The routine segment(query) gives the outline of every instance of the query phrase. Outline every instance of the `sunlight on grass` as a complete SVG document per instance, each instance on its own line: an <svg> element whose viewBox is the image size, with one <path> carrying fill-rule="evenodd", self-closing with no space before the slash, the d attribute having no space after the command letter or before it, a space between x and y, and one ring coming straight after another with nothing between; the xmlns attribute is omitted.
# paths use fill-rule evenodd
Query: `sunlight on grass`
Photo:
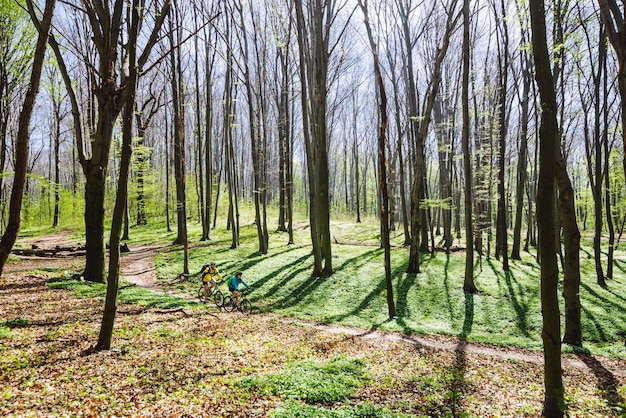
<svg viewBox="0 0 626 418"><path fill-rule="evenodd" d="M414 415L403 414L391 412L388 408L380 407L366 403L355 406L346 406L333 409L327 409L309 405L293 401L287 401L280 407L270 413L270 417L275 418L293 418L297 417L318 418L362 418L366 417L371 418L408 418Z"/></svg>
<svg viewBox="0 0 626 418"><path fill-rule="evenodd" d="M118 296L117 301L120 303L127 303L138 304L149 307L169 309L186 308L197 308L199 304L195 300L191 300L146 289L126 282L122 282L118 291ZM77 297L86 298L95 297L104 300L106 293L106 284L81 281L68 278L61 277L48 280L48 284L51 288L58 289L72 290Z"/></svg>
<svg viewBox="0 0 626 418"><path fill-rule="evenodd" d="M522 253L523 260L510 260L511 270L505 273L499 260L484 257L475 261L475 280L481 292L476 295L465 295L462 290L464 274L464 252L422 254L421 274L409 275L405 271L408 260L408 248L392 247L392 275L397 317L390 320L387 315L386 289L384 281L383 253L377 244L379 230L373 222L357 224L344 219L332 223L332 235L336 240L332 247L334 274L328 278L318 278L310 276L313 262L308 228L296 230L295 245L287 246L287 234L271 233L269 254L264 255L257 253L256 229L253 224L241 224L241 246L230 250L230 231L218 228L211 232L213 239L190 248L189 263L191 274L197 273L203 264L216 260L222 276L227 277L240 270L244 272L244 279L254 288L248 297L259 310L307 320L408 333L432 333L458 336L473 341L541 349L540 270L532 253ZM598 288L593 281L593 261L582 257L581 264L583 279L581 290L583 332L586 347L596 352L626 357L626 348L620 335L626 328L626 299L619 295L626 294L625 264L617 260L616 278L607 289ZM182 270L182 249L161 252L157 260L158 274L163 283L170 283ZM192 276L188 281L174 284L179 290L194 295L200 279Z"/></svg>
<svg viewBox="0 0 626 418"><path fill-rule="evenodd" d="M245 388L252 388L266 394L274 394L286 399L295 399L304 401L309 403L328 404L347 400L355 394L355 390L363 385L368 379L368 375L365 365L361 360L342 356L332 359L324 364L311 360L305 360L292 365L282 373L248 377L235 383L239 386Z"/></svg>

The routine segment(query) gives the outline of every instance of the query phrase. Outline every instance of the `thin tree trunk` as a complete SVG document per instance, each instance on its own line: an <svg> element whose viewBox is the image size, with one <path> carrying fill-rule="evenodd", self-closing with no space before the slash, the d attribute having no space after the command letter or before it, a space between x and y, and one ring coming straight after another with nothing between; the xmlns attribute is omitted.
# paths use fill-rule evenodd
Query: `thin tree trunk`
<svg viewBox="0 0 626 418"><path fill-rule="evenodd" d="M174 119L174 163L176 187L177 231L177 236L173 244L183 244L183 274L189 274L188 257L188 244L186 210L185 148L184 118L183 93L183 88L180 58L180 51L174 47L174 31L180 38L180 27L178 24L178 12L175 8L175 16L170 18L170 31L169 36L170 46L173 51L170 57L172 71L171 80L173 113ZM177 22L176 29L173 27L175 18ZM175 44L180 44L179 39Z"/></svg>
<svg viewBox="0 0 626 418"><path fill-rule="evenodd" d="M19 119L15 148L15 157L14 178L9 209L9 217L6 229L0 240L0 276L17 237L21 222L21 212L28 165L30 135L29 130L31 118L39 88L46 47L52 24L52 19L56 2L55 0L47 0L41 22L37 25L39 33L35 48L29 85L24 100ZM36 20L32 2L28 0L28 5L32 18Z"/></svg>
<svg viewBox="0 0 626 418"><path fill-rule="evenodd" d="M508 50L509 42L508 28L506 11L504 0L500 2L501 7L501 11L500 19L503 26L503 46L502 57L498 56L501 61L500 71L499 102L499 145L498 160L499 164L498 181L497 233L496 258L502 257L504 271L509 271L508 252L508 234L507 227L506 194L505 188L506 152L507 121L506 112L508 80L509 54Z"/></svg>
<svg viewBox="0 0 626 418"><path fill-rule="evenodd" d="M529 116L528 112L531 77L527 55L523 54L522 59L523 89L521 107L520 149L518 159L517 183L516 192L516 210L514 230L513 243L511 254L511 258L517 260L521 260L520 247L521 249L521 230L522 224L525 188L527 181L528 136L527 138Z"/></svg>
<svg viewBox="0 0 626 418"><path fill-rule="evenodd" d="M470 146L469 84L470 56L470 23L469 0L464 0L463 7L463 62L462 85L462 144L464 175L464 187L465 231L466 243L465 266L464 282L463 289L465 293L477 293L478 290L474 281L473 214L472 215L473 201L472 164Z"/></svg>
<svg viewBox="0 0 626 418"><path fill-rule="evenodd" d="M384 257L388 312L389 318L393 319L396 315L393 293L391 269L390 234L389 228L388 207L389 198L387 190L386 168L387 162L385 152L386 144L387 118L387 101L385 89L380 67L377 46L374 40L369 23L369 19L367 5L367 0L357 0L364 14L364 20L373 57L375 75L379 91L379 96L380 104L379 108L380 116L380 123L378 139L379 188L381 192L382 205L380 207L380 217L382 236L382 244L384 251Z"/></svg>

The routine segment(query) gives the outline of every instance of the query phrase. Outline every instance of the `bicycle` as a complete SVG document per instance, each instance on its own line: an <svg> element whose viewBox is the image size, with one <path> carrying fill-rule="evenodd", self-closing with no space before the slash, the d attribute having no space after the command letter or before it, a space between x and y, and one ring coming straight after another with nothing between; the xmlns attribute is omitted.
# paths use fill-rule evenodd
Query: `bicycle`
<svg viewBox="0 0 626 418"><path fill-rule="evenodd" d="M235 300L232 295L232 294L226 297L222 306L226 312L232 312L237 309L243 314L252 314L253 310L251 303L246 296L247 290L240 290L239 302L239 306L237 306Z"/></svg>
<svg viewBox="0 0 626 418"><path fill-rule="evenodd" d="M224 294L219 290L217 285L212 288L212 291L210 287L208 290L206 301L212 301L217 307L221 309L224 304L225 298ZM204 292L204 283L201 283L197 293L198 297L201 302L205 303Z"/></svg>

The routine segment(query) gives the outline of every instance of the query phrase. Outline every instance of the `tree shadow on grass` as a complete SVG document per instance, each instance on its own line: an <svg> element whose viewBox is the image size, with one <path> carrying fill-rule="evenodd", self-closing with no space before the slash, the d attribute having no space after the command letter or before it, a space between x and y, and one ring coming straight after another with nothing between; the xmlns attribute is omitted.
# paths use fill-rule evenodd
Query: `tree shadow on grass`
<svg viewBox="0 0 626 418"><path fill-rule="evenodd" d="M446 260L444 266L444 286L446 297L446 303L448 307L448 311L450 319L453 324L454 321L454 311L452 305L452 301L450 288L449 281L449 275L448 268L450 260L450 255L446 253Z"/></svg>
<svg viewBox="0 0 626 418"><path fill-rule="evenodd" d="M467 336L471 334L474 318L474 294L465 293L465 307L463 327L458 337L458 343L454 350L455 354L455 358L453 363L445 367L441 373L444 381L442 387L444 391L443 397L443 401L437 400L436 404L425 405L425 412L428 412L429 416L442 416L442 415L454 417L467 416L467 412L463 408L463 399L472 393L471 384L467 382L466 378L467 364Z"/></svg>
<svg viewBox="0 0 626 418"><path fill-rule="evenodd" d="M590 295L594 297L599 300L602 304L604 306L608 309L615 310L616 312L620 312L624 309L622 305L613 301L602 295L592 287L585 283L581 282L581 287ZM606 290L601 288L599 289Z"/></svg>
<svg viewBox="0 0 626 418"><path fill-rule="evenodd" d="M597 387L600 393L605 399L611 407L619 407L624 408L626 405L626 401L619 393L618 388L621 384L611 371L606 368L597 358L590 354L584 353L576 353L579 359L585 363L593 372L597 379Z"/></svg>
<svg viewBox="0 0 626 418"><path fill-rule="evenodd" d="M288 308L294 306L304 298L312 295L317 288L333 278L321 278L309 276L303 283L299 285L287 295L271 304L278 308ZM381 249L375 249L346 260L341 265L336 268L335 273L348 267L357 268L368 263L370 259L376 256L380 253ZM290 281L309 267L305 265L295 270L283 280L264 292L266 297L272 295L284 286L285 282ZM330 320L339 320L359 312L361 309L342 315ZM312 256L308 254L290 265L292 266L297 265L301 265L303 261Z"/></svg>
<svg viewBox="0 0 626 418"><path fill-rule="evenodd" d="M411 315L408 304L408 292L414 287L417 276L417 274L407 274L404 280L402 280L398 283L396 295L397 293L396 310L397 316L396 321L405 333L412 331L404 319ZM392 270L392 280L405 271L406 266Z"/></svg>
<svg viewBox="0 0 626 418"><path fill-rule="evenodd" d="M506 288L506 294L511 302L510 302L516 314L515 320L517 327L525 337L530 337L528 319L529 305L524 299L524 295L523 286L516 280L512 271L501 271L495 267L491 261L487 261L497 278L499 283L502 276L504 276L504 281Z"/></svg>
<svg viewBox="0 0 626 418"><path fill-rule="evenodd" d="M622 260L614 259L614 266L616 266L621 272L626 273L626 261Z"/></svg>
<svg viewBox="0 0 626 418"><path fill-rule="evenodd" d="M599 341L608 341L606 333L600 323L596 318L591 312L591 311L583 307L581 309L583 314L592 322L594 327L597 332L598 336Z"/></svg>
<svg viewBox="0 0 626 418"><path fill-rule="evenodd" d="M418 275L413 273L409 274L407 273L405 278L399 282L395 292L397 296L396 305L396 311L397 315L396 319L396 323L402 328L403 332L409 334L416 331L408 325L405 319L411 316L411 311L409 305L408 295L413 288L415 287ZM395 279L406 272L407 264L398 267L392 271L392 279L395 283ZM420 266L426 265L434 258L426 253L422 253L420 256ZM450 256L446 254L446 261L444 269L445 279L443 280L447 281L448 275L448 267ZM448 296L448 305L450 305L449 298Z"/></svg>
<svg viewBox="0 0 626 418"><path fill-rule="evenodd" d="M386 290L386 283L384 279L379 282L377 286L368 293L365 296L358 305L351 310L347 311L342 314L340 314L325 318L325 322L329 322L340 321L348 317L356 315L366 308L383 290Z"/></svg>

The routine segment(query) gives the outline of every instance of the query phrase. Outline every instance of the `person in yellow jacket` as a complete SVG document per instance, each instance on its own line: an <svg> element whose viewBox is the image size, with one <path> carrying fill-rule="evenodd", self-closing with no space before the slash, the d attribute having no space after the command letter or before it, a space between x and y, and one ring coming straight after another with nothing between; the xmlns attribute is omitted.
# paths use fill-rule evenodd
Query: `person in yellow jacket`
<svg viewBox="0 0 626 418"><path fill-rule="evenodd" d="M215 262L212 262L203 266L200 272L202 275L202 280L204 288L204 292L203 294L205 301L207 298L207 294L212 294L215 289L217 285L223 281L223 279L218 270ZM217 281L216 277L219 279Z"/></svg>

